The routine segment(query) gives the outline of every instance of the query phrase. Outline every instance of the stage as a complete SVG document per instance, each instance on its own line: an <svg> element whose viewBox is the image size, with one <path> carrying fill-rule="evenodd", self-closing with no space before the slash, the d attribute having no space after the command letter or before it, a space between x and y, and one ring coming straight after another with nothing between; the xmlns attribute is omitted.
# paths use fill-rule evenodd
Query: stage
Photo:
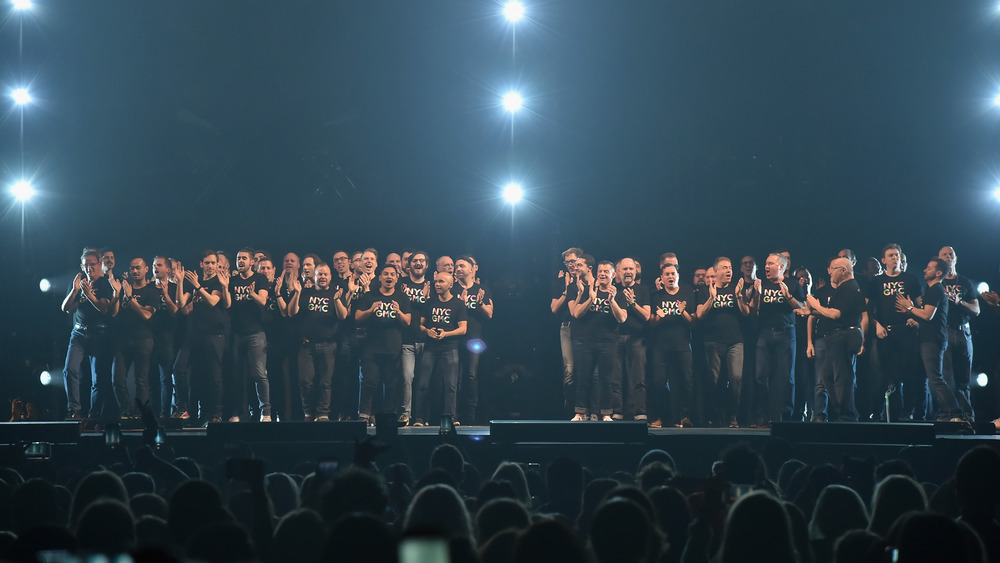
<svg viewBox="0 0 1000 563"><path fill-rule="evenodd" d="M642 422L494 421L487 426L461 426L443 434L440 427L369 428L362 422L217 423L204 428L162 428L155 440L150 432L147 439L169 460L176 456L191 456L207 467L217 466L223 458L250 453L265 460L267 471L302 472L320 459L336 459L345 465L353 460L355 443L371 437L389 448L376 459L380 466L405 461L419 473L427 464L431 450L442 442L456 444L470 462L486 472L504 459L542 466L559 456L574 457L600 476L622 470L634 472L639 459L650 449L663 449L673 456L681 473L689 477L702 477L710 471L711 465L728 446L744 441L765 457L765 461L794 457L811 464L828 463L839 465L845 456L883 460L903 456L919 471L920 479L941 482L951 474L960 455L980 443L1000 448L1000 438L990 424L976 426L977 434L958 434L954 426L926 423L779 423L768 429L736 428L649 428ZM105 462L108 442L116 439L102 431L86 430L79 422L0 422L0 441L5 465L17 467L34 458L50 459L59 464L83 464L87 467ZM144 443L143 430L121 430L121 443L133 452Z"/></svg>

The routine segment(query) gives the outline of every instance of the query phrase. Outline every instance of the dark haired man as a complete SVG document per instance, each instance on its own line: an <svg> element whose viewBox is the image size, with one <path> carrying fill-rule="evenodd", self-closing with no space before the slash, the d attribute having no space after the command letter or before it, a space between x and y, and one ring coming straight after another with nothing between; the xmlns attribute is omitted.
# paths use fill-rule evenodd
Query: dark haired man
<svg viewBox="0 0 1000 563"><path fill-rule="evenodd" d="M401 359L402 347L402 332L411 320L409 298L397 288L398 278L397 266L386 264L378 269L379 288L365 294L356 305L355 318L359 325L366 327L367 331L362 354L362 379L359 417L370 425L374 426L374 405L393 410L401 403L400 390L402 379Z"/></svg>
<svg viewBox="0 0 1000 563"><path fill-rule="evenodd" d="M590 278L585 286L583 278L578 281L578 299L569 306L574 317L574 331L578 324L583 337L579 340L574 332L574 366L582 376L576 381L577 393L574 421L585 421L590 403L591 381L590 375L597 364L601 392L599 406L601 421L612 421L613 406L615 402L613 382L617 381L620 401L620 367L617 354L617 327L626 321L628 314L623 294L613 284L615 273L613 264L608 261L600 261L597 266L597 278Z"/></svg>
<svg viewBox="0 0 1000 563"><path fill-rule="evenodd" d="M247 381L253 379L258 400L256 412L261 422L270 422L272 418L269 383L266 367L267 343L263 321L263 310L268 302L270 285L266 277L253 271L251 249L245 247L236 254L237 275L231 279L229 286L231 304L230 311L232 330L230 347L232 358L234 378L226 388L228 396L227 407L230 422L239 422L242 417L247 417Z"/></svg>
<svg viewBox="0 0 1000 563"><path fill-rule="evenodd" d="M724 424L727 419L730 428L739 427L738 415L740 410L742 387L743 353L743 339L739 321L749 313L749 305L743 298L743 279L732 282L733 272L731 261L728 257L718 257L706 275L707 285L697 310L697 316L703 323L703 336L709 377L707 394L712 396L707 402L711 405L714 398L714 407L707 407L711 419L718 424ZM721 376L724 362L728 380Z"/></svg>
<svg viewBox="0 0 1000 563"><path fill-rule="evenodd" d="M562 253L564 269L560 269L554 282L550 307L551 312L559 318L560 324L560 347L563 363L563 406L566 411L572 411L575 401L575 397L571 327L572 316L569 311L568 304L576 299L577 286L576 282L578 258L583 255L582 249L571 247Z"/></svg>
<svg viewBox="0 0 1000 563"><path fill-rule="evenodd" d="M144 258L138 257L131 260L127 279L121 281L109 280L121 297L112 303L112 312L116 320L117 337L112 373L112 381L117 407L113 416L134 417L139 414L131 399L127 387L127 375L130 367L134 370L135 398L142 404L147 403L149 396L148 374L153 346L152 318L160 297L160 291L147 280L149 268Z"/></svg>
<svg viewBox="0 0 1000 563"><path fill-rule="evenodd" d="M173 260L163 256L156 256L153 260L153 286L157 289L158 297L155 301L156 312L151 319L153 338L152 362L159 375L159 388L157 392L150 392L151 405L155 414L162 418L170 417L173 394L173 367L176 357L177 327L176 316L179 309L177 305L178 285L170 280L173 273Z"/></svg>
<svg viewBox="0 0 1000 563"><path fill-rule="evenodd" d="M400 414L398 422L404 426L410 422L413 411L413 385L417 368L420 364L427 336L420 329L420 320L430 296L430 283L425 279L428 263L428 254L421 250L415 250L408 256L409 276L400 280L399 286L410 302L411 321L403 331L401 364L402 368L402 380L400 394Z"/></svg>
<svg viewBox="0 0 1000 563"><path fill-rule="evenodd" d="M651 341L651 384L648 391L648 396L650 427L660 427L665 423L684 428L693 427L694 406L693 383L693 368L690 325L694 321L695 298L691 288L679 286L679 271L676 265L667 262L661 269L660 283L661 289L654 293L651 299L652 313L649 321L652 326ZM669 382L669 409L665 398Z"/></svg>
<svg viewBox="0 0 1000 563"><path fill-rule="evenodd" d="M460 367L458 417L455 422L465 420L467 424L476 424L479 391L478 380L479 365L482 353L485 349L484 336L484 325L492 318L494 307L489 290L479 283L476 276L477 264L474 258L469 255L458 256L454 263L454 274L456 282L453 292L465 303L467 310L467 329L463 339L463 344L459 348L459 357Z"/></svg>

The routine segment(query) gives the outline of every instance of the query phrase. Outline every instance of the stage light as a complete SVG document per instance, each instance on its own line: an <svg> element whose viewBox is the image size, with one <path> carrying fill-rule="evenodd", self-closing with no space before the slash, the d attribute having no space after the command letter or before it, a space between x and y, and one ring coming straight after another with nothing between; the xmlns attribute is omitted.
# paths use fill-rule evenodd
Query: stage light
<svg viewBox="0 0 1000 563"><path fill-rule="evenodd" d="M523 18L525 11L524 5L519 0L511 0L504 5L503 14L508 21L515 23Z"/></svg>
<svg viewBox="0 0 1000 563"><path fill-rule="evenodd" d="M503 108L512 113L516 112L522 108L523 104L523 100L521 96L518 92L512 91L504 95L502 101Z"/></svg>
<svg viewBox="0 0 1000 563"><path fill-rule="evenodd" d="M41 292L46 293L50 291L52 287L51 281L46 278L42 278L39 283L39 288Z"/></svg>
<svg viewBox="0 0 1000 563"><path fill-rule="evenodd" d="M511 204L517 204L523 197L523 189L518 183L511 183L504 187L502 193L504 200Z"/></svg>
<svg viewBox="0 0 1000 563"><path fill-rule="evenodd" d="M486 350L486 344L482 339L474 338L468 341L466 345L469 352L473 353L478 355L482 353Z"/></svg>
<svg viewBox="0 0 1000 563"><path fill-rule="evenodd" d="M10 190L12 195L19 201L26 202L34 196L35 192L30 183L24 180L21 180L13 185Z"/></svg>
<svg viewBox="0 0 1000 563"><path fill-rule="evenodd" d="M43 370L39 375L39 382L44 386L50 386L53 382L53 375L47 370Z"/></svg>
<svg viewBox="0 0 1000 563"><path fill-rule="evenodd" d="M31 102L32 98L30 94L26 88L19 88L11 91L11 97L17 105L21 105L22 106Z"/></svg>
<svg viewBox="0 0 1000 563"><path fill-rule="evenodd" d="M997 187L993 189L993 197L999 201L1000 201L1000 186Z"/></svg>
<svg viewBox="0 0 1000 563"><path fill-rule="evenodd" d="M978 387L987 387L989 378L986 374L981 372L976 376L975 382Z"/></svg>
<svg viewBox="0 0 1000 563"><path fill-rule="evenodd" d="M977 292L981 294L989 291L990 290L989 285L987 282L980 282L977 286Z"/></svg>
<svg viewBox="0 0 1000 563"><path fill-rule="evenodd" d="M993 100L994 105L1000 107L1000 94L998 94Z"/></svg>
<svg viewBox="0 0 1000 563"><path fill-rule="evenodd" d="M12 3L15 10L27 10L32 8L32 4L31 0L13 0Z"/></svg>

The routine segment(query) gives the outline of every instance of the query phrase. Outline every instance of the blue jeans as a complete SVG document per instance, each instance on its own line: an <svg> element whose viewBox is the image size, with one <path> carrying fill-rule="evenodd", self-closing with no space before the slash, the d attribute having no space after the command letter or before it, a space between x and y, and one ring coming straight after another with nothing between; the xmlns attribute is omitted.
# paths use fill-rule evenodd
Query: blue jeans
<svg viewBox="0 0 1000 563"><path fill-rule="evenodd" d="M173 334L166 335L154 335L154 343L152 355L152 365L159 377L159 388L155 389L151 386L150 397L154 413L163 418L171 416L171 406L173 391L173 383L172 379L174 362L176 357Z"/></svg>
<svg viewBox="0 0 1000 563"><path fill-rule="evenodd" d="M300 346L298 358L298 365L299 387L303 411L306 415L325 416L329 417L332 391L332 381L335 368L335 359L338 346L337 342L310 342L306 341Z"/></svg>
<svg viewBox="0 0 1000 563"><path fill-rule="evenodd" d="M247 416L246 384L249 378L254 381L256 393L258 400L258 411L261 416L271 416L270 389L266 368L267 346L267 340L264 331L246 335L233 335L231 348L235 375L233 382L233 389L229 391L230 401L229 415Z"/></svg>
<svg viewBox="0 0 1000 563"><path fill-rule="evenodd" d="M403 380L402 382L400 412L408 417L412 414L413 384L416 373L416 367L422 356L425 344L424 342L417 342L412 344L403 344L402 349L402 368Z"/></svg>
<svg viewBox="0 0 1000 563"><path fill-rule="evenodd" d="M134 339L122 336L117 343L112 370L112 384L116 401L105 414L110 418L117 418L121 416L134 416L139 414L129 395L127 387L127 373L132 366L134 374L136 399L144 405L148 400L149 394L149 386L148 375L153 346L153 338Z"/></svg>
<svg viewBox="0 0 1000 563"><path fill-rule="evenodd" d="M113 358L112 340L108 329L92 329L88 330L74 329L71 334L64 369L64 377L68 410L72 412L81 411L79 370L84 357L89 358L92 376L90 418L100 418L104 413L105 403L111 400L111 377Z"/></svg>
<svg viewBox="0 0 1000 563"><path fill-rule="evenodd" d="M938 420L947 420L954 417L958 417L962 414L957 403L952 389L945 381L943 375L943 358L947 343L922 342L920 347L921 355L927 379L936 407Z"/></svg>
<svg viewBox="0 0 1000 563"><path fill-rule="evenodd" d="M744 346L742 342L732 343L704 342L708 374L707 391L706 395L715 400L709 400L705 410L708 417L718 423L736 419L740 411L740 399L742 391L743 356ZM722 372L723 358L725 362L728 379L721 378Z"/></svg>
<svg viewBox="0 0 1000 563"><path fill-rule="evenodd" d="M796 342L794 328L778 329L762 327L758 334L756 357L756 394L754 407L755 417L774 422L791 420L794 406L794 370Z"/></svg>
<svg viewBox="0 0 1000 563"><path fill-rule="evenodd" d="M417 391L414 400L416 418L426 422L430 421L430 406L428 402L428 390L435 375L440 377L443 388L443 405L441 414L455 416L457 404L458 370L458 349L436 349L429 347L425 347L421 361L419 376L417 380Z"/></svg>
<svg viewBox="0 0 1000 563"><path fill-rule="evenodd" d="M974 411L971 404L970 385L973 351L973 347L970 326L966 323L957 328L949 328L948 335L948 345L945 351L943 361L943 376L946 383L953 389L958 406L964 416L974 421Z"/></svg>

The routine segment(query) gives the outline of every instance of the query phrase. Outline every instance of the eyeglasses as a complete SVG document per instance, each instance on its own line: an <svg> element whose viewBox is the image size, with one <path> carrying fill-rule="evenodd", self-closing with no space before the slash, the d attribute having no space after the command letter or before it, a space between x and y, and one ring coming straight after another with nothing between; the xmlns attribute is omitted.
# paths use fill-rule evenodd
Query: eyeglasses
<svg viewBox="0 0 1000 563"><path fill-rule="evenodd" d="M347 261L350 259L347 257L336 257L332 260L335 262Z"/></svg>

